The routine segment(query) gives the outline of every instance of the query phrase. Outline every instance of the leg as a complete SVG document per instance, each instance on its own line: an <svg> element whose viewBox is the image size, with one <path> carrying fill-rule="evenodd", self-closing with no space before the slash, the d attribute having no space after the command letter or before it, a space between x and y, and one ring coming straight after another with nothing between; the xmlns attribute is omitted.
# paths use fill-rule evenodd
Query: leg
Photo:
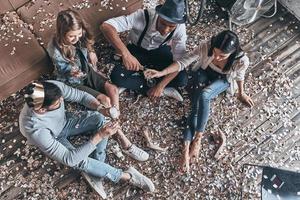
<svg viewBox="0 0 300 200"><path fill-rule="evenodd" d="M147 83L142 73L141 72L131 71L127 70L120 62L119 64L115 66L111 73L111 81L119 87L122 87L137 91L144 94L149 88L148 89ZM127 45L127 47L130 52L133 56L137 58L137 59L143 66L147 64L149 60L148 51L131 44Z"/></svg>
<svg viewBox="0 0 300 200"><path fill-rule="evenodd" d="M225 79L217 79L203 89L200 88L196 93L197 95L196 99L197 99L198 104L197 125L195 128L195 137L191 147L190 156L196 158L198 157L201 144L201 138L208 120L210 108L210 101L224 91L229 87L229 82Z"/></svg>
<svg viewBox="0 0 300 200"><path fill-rule="evenodd" d="M198 120L197 122L198 117L199 107L199 102L197 93L201 86L207 84L208 80L208 75L205 70L204 70L200 68L199 70L193 73L193 86L191 94L192 94L191 101L191 112L188 118L187 125L187 126L184 133L184 140L190 142L190 143L193 141L195 133L196 134L198 137L202 135L194 132L196 131ZM198 144L197 147L198 151L196 152L199 152L201 145L201 137L196 140ZM191 144L195 145L195 141ZM192 151L189 151L189 155L190 153Z"/></svg>
<svg viewBox="0 0 300 200"><path fill-rule="evenodd" d="M197 124L196 131L203 132L207 123L209 115L210 109L210 102L213 98L217 97L220 93L224 92L229 86L229 84L227 80L225 79L218 79L214 81L209 85L207 86L201 91L199 91L198 96L199 106L198 115L198 119Z"/></svg>
<svg viewBox="0 0 300 200"><path fill-rule="evenodd" d="M205 71L201 69L193 73L194 84L193 82L194 87L192 88L191 97L191 111L188 118L187 122L187 126L185 131L184 134L184 139L187 140L192 141L194 137L195 132L197 125L198 122L197 122L199 110L199 99L198 94L199 90L201 91L200 85L204 85L207 84L208 80L208 77Z"/></svg>
<svg viewBox="0 0 300 200"><path fill-rule="evenodd" d="M90 134L99 130L103 125L105 120L103 115L98 112L88 111L80 113L78 117L73 117L75 116L70 113L68 113L67 118L67 122L61 134L58 139L67 142L67 138L73 136ZM107 143L107 139L103 139L100 143L97 144L96 149L92 154L93 158L98 159L104 161L105 159L105 151Z"/></svg>
<svg viewBox="0 0 300 200"><path fill-rule="evenodd" d="M150 57L149 64L152 65L153 65L154 69L158 70L162 70L167 67L171 64L173 63L173 55L171 51L171 47L166 45L166 46L161 47L157 49L149 51Z"/></svg>
<svg viewBox="0 0 300 200"><path fill-rule="evenodd" d="M131 54L139 61L141 65L146 66L144 65L149 65L151 62L150 51L146 50L142 48L140 48L132 44L128 44L127 47Z"/></svg>
<svg viewBox="0 0 300 200"><path fill-rule="evenodd" d="M180 71L177 75L167 86L168 87L176 87L174 88L182 87L186 86L188 82L188 75L186 71L187 70L182 70L184 71Z"/></svg>
<svg viewBox="0 0 300 200"><path fill-rule="evenodd" d="M95 177L103 177L108 179L114 182L115 183L119 182L123 174L122 170L120 169L115 168L110 165L98 160L91 158L88 157L88 158L79 163L78 165L73 168L86 172L86 173Z"/></svg>
<svg viewBox="0 0 300 200"><path fill-rule="evenodd" d="M97 91L95 92L91 91L90 93L94 96L104 105L108 107L112 107L112 104L119 108L119 101L118 88L114 85L110 83L104 75L97 71L97 72L92 69L90 69L88 80L86 82L86 86L90 87L92 91L93 90L93 89Z"/></svg>
<svg viewBox="0 0 300 200"><path fill-rule="evenodd" d="M116 132L119 141L122 147L122 148L127 150L132 144L129 140L125 135L122 130L118 130L117 134Z"/></svg>
<svg viewBox="0 0 300 200"><path fill-rule="evenodd" d="M180 165L182 172L189 173L190 167L190 158L189 153L190 145L190 141L185 141L184 144L182 154Z"/></svg>
<svg viewBox="0 0 300 200"><path fill-rule="evenodd" d="M142 162L148 160L149 156L149 154L140 148L133 144L131 142L125 135L122 130L118 130L118 131L116 135L118 137L118 141L120 142L124 152L125 153L134 159Z"/></svg>
<svg viewBox="0 0 300 200"><path fill-rule="evenodd" d="M116 65L113 69L111 73L110 77L112 81L116 86L125 88L136 91L139 93L145 94L145 90L146 92L149 88L147 85L147 81L146 81L142 72L138 71L139 72L134 71L130 71L126 69L121 65Z"/></svg>
<svg viewBox="0 0 300 200"><path fill-rule="evenodd" d="M158 49L152 50L150 55L151 57L151 65L153 65L154 69L158 70L162 70L164 69L174 62L173 59L173 54L172 54L170 46L167 46L167 45ZM188 80L188 77L186 71L184 70L185 71L180 71L182 72L171 74L174 75L169 77L172 79L170 83L166 86L170 87L174 87L176 88L178 87L182 87L186 85ZM160 81L164 79L163 77Z"/></svg>
<svg viewBox="0 0 300 200"><path fill-rule="evenodd" d="M128 170L124 171L124 172L120 169L115 168L105 163L91 158L87 158L87 159L78 164L75 168L85 172L93 177L100 178L98 177L103 177L108 179L114 182L115 183L119 182L121 180L131 183L131 184L147 191L154 192L155 188L155 187L152 181L148 178L139 172L134 168L129 166Z"/></svg>
<svg viewBox="0 0 300 200"><path fill-rule="evenodd" d="M116 106L116 107L119 111L119 95L118 88L114 85L110 83L107 81L104 86L106 94L107 94L110 100L111 104L111 106Z"/></svg>

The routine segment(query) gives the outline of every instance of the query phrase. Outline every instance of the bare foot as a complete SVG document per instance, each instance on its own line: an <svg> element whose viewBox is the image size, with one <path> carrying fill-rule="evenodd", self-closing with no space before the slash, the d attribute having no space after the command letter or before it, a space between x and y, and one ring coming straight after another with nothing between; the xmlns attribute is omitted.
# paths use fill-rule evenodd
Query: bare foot
<svg viewBox="0 0 300 200"><path fill-rule="evenodd" d="M201 146L201 144L202 134L201 136L197 136L193 141L191 145L190 151L189 155L192 160L192 162L196 161L198 159Z"/></svg>
<svg viewBox="0 0 300 200"><path fill-rule="evenodd" d="M183 173L189 173L190 167L190 163L189 148L185 149L184 149L182 153L182 155L180 159L180 171Z"/></svg>

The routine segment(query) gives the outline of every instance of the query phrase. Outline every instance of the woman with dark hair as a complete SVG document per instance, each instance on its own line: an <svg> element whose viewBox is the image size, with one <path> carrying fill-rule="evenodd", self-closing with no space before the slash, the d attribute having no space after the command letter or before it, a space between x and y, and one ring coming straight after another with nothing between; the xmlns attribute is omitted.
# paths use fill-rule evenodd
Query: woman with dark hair
<svg viewBox="0 0 300 200"><path fill-rule="evenodd" d="M107 78L97 71L96 67L97 61L97 56L93 47L94 41L93 36L89 30L87 25L80 15L75 11L68 9L58 13L56 25L56 33L52 40L49 42L47 50L55 66L57 76L57 80L63 81L67 84L89 93L95 97L106 107L110 107L114 106L119 110L119 99L118 88L114 85L108 82Z"/></svg>
<svg viewBox="0 0 300 200"><path fill-rule="evenodd" d="M194 81L191 102L191 112L188 118L187 125L183 133L184 135L184 145L181 166L183 171L189 171L190 158L196 159L198 158L201 145L201 139L205 129L208 120L210 109L210 101L221 93L228 89L233 94L237 85L238 89L238 99L249 106L253 106L254 104L251 98L244 93L244 77L246 70L249 65L249 59L243 52L240 46L238 37L233 31L226 30L212 37L210 41L203 41L198 47L178 61L173 63L167 68L162 71L150 70L150 69L145 72L145 76L149 78L160 77L177 71L181 71L195 61L197 61L195 65L192 68Z"/></svg>

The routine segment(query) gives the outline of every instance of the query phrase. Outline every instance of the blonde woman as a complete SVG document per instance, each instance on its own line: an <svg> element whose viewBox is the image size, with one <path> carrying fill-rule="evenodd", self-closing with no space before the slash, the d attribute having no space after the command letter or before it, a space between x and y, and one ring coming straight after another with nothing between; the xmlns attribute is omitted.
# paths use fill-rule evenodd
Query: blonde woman
<svg viewBox="0 0 300 200"><path fill-rule="evenodd" d="M109 82L106 77L105 77L96 70L97 56L93 47L94 41L93 37L86 23L77 12L70 9L58 13L56 24L56 32L52 40L49 42L47 50L52 60L56 70L57 80L61 81L78 89L88 92L98 99L101 103L107 107L115 106L119 110L119 96L117 87Z"/></svg>

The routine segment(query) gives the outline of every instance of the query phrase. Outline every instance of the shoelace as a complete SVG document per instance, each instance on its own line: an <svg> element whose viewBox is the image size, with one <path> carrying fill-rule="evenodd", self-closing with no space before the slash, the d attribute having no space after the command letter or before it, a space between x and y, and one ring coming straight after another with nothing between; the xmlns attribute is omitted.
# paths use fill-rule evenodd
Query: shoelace
<svg viewBox="0 0 300 200"><path fill-rule="evenodd" d="M130 148L130 152L135 155L136 155L136 154L140 156L145 152L143 152L135 146L134 145Z"/></svg>

